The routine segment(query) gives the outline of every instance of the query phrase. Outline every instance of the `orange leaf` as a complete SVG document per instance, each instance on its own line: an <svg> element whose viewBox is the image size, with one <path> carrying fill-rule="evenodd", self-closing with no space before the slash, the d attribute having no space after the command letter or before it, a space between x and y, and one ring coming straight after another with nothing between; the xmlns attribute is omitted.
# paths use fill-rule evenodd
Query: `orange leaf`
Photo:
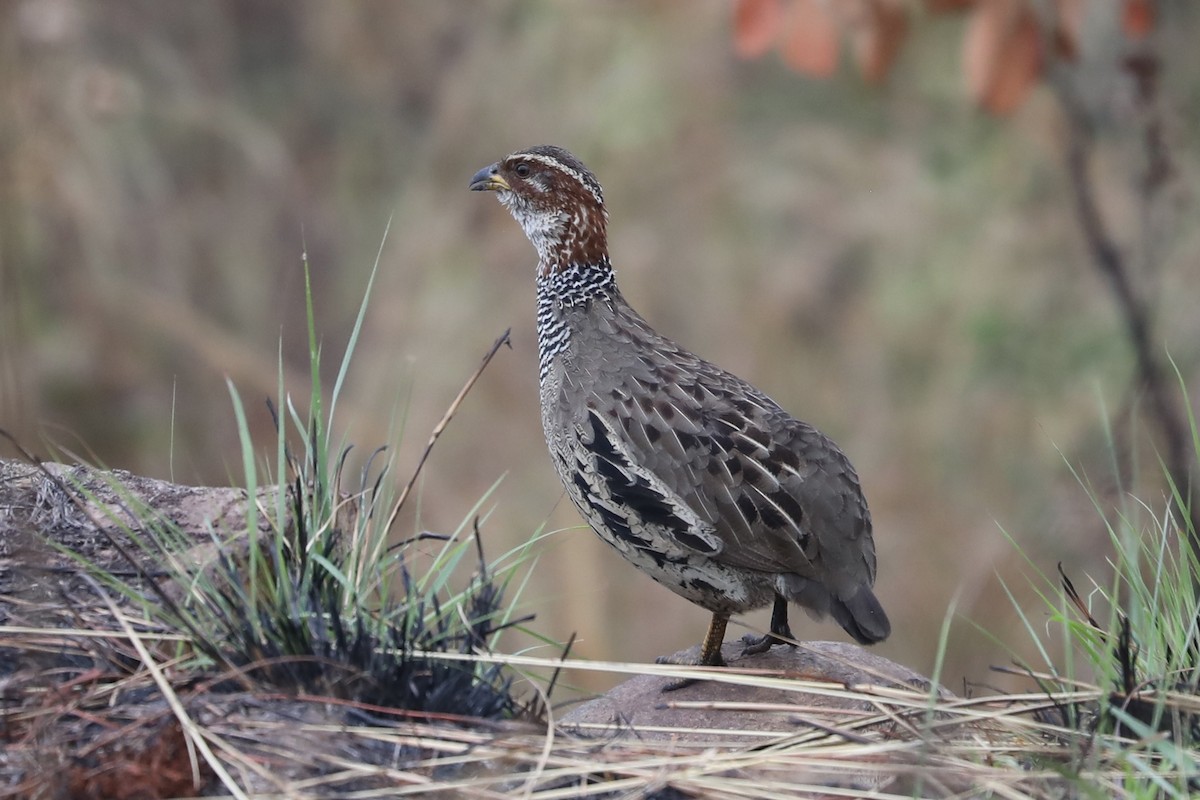
<svg viewBox="0 0 1200 800"><path fill-rule="evenodd" d="M963 43L963 65L969 95L977 102L981 102L991 82L1008 24L1008 17L1011 13L1004 3L987 2L975 9L969 20Z"/></svg>
<svg viewBox="0 0 1200 800"><path fill-rule="evenodd" d="M995 115L1007 115L1018 108L1041 75L1043 66L1042 45L1037 21L1032 11L1026 8L1006 46L999 69L995 76L985 102L985 108Z"/></svg>
<svg viewBox="0 0 1200 800"><path fill-rule="evenodd" d="M1156 13L1154 0L1127 0L1124 4L1122 26L1126 34L1133 40L1140 40L1145 38L1150 32L1154 24Z"/></svg>
<svg viewBox="0 0 1200 800"><path fill-rule="evenodd" d="M855 59L864 76L869 82L878 83L883 80L899 52L907 33L908 17L906 6L898 0L866 0L866 13L851 32Z"/></svg>
<svg viewBox="0 0 1200 800"><path fill-rule="evenodd" d="M989 0L978 4L970 19L964 42L963 58L969 94L982 107L995 115L1005 115L1017 109L1041 73L1042 57L1037 21L1031 9L1021 0Z"/></svg>
<svg viewBox="0 0 1200 800"><path fill-rule="evenodd" d="M794 70L819 78L828 78L837 70L840 45L840 35L834 18L826 2L819 0L794 0L788 19L785 37L782 47L782 56L786 64Z"/></svg>
<svg viewBox="0 0 1200 800"><path fill-rule="evenodd" d="M1056 14L1054 36L1055 53L1067 61L1074 61L1078 59L1079 42L1083 24L1084 10L1084 0L1056 0L1054 5Z"/></svg>
<svg viewBox="0 0 1200 800"><path fill-rule="evenodd" d="M783 17L781 0L739 0L735 9L734 28L734 45L737 55L746 58L757 58L766 53L775 42L781 32L781 24Z"/></svg>

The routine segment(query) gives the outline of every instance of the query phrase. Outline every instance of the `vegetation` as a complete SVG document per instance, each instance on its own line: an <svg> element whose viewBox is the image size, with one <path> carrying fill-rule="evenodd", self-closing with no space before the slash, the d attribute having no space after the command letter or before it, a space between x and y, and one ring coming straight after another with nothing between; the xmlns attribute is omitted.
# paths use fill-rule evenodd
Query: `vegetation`
<svg viewBox="0 0 1200 800"><path fill-rule="evenodd" d="M558 669L557 659L504 655L477 646L467 655L423 635L455 615L420 618L406 633L429 648L416 652L369 634L371 650L339 651L328 631L354 616L328 602L308 618L319 647L298 646L267 609L259 640L218 639L211 634L245 624L182 633L123 615L113 604L107 617L78 610L79 629L9 630L3 652L57 650L58 676L46 691L26 673L8 674L0 721L0 774L18 797L161 797L226 792L233 797L418 795L432 790L498 797L521 791L530 797L779 797L992 798L1191 798L1200 788L1200 696L1197 692L1197 601L1190 589L1187 534L1170 512L1135 507L1112 524L1115 582L1079 593L1068 578L1038 578L1046 613L1020 610L1045 664L1013 670L1027 684L1024 692L959 697L884 686L851 686L720 672L707 678L793 692L799 705L766 704L748 708L763 715L797 714L796 733L688 740L713 731L677 729L678 741L615 736L610 726L579 738L536 724L498 726L464 716L496 711L497 675L510 669ZM820 725L806 705L815 696L850 698L863 706ZM570 668L610 674L682 670L672 666L573 661ZM189 607L224 594L211 579L193 576ZM440 606L470 615L488 596L470 590ZM394 680L390 694L372 693L350 677ZM294 583L297 572L264 569L263 582ZM264 644L295 655L246 660ZM949 624L943 626L942 654L957 645ZM418 659L424 666L416 683L402 678ZM246 662L215 674L203 664ZM494 605L476 620L503 611Z"/></svg>
<svg viewBox="0 0 1200 800"><path fill-rule="evenodd" d="M1122 1L1122 16L1072 29L1074 49L1043 51L1030 69L1030 9L1098 8L1101 3L860 3L909 11L904 44L860 64L875 88L824 60L825 82L804 82L773 61L729 58L733 18L725 7L564 5L526 2L295 6L269 18L235 5L54 1L0 5L0 92L15 105L0 125L0 426L20 442L82 442L92 460L191 483L237 483L253 537L215 526L196 541L119 488L44 474L38 508L0 507L0 526L33 514L70 521L77 542L105 527L129 556L96 559L93 581L27 579L11 567L36 530L21 523L0 539L0 596L15 585L45 593L0 607L0 796L54 789L71 796L187 796L199 785L234 796L403 796L439 788L474 796L828 797L1183 798L1199 793L1195 554L1195 419L1200 229L1187 225L1198 152L1182 121L1196 117L1200 60L1192 3ZM545 699L572 631L584 656L631 659L618 664L571 658L571 679L583 692L659 668L642 662L691 641L692 614L572 531L533 568L528 531L575 527L545 463L535 409L530 254L508 225L465 197L465 178L506 151L542 140L572 146L602 175L613 208L612 237L624 288L663 330L768 389L785 406L833 433L860 467L879 533L881 587L899 633L880 651L935 676L964 696L790 682L781 689L865 698L872 710L780 739L692 744L565 737L545 725L569 692ZM447 427L446 403L493 331L513 325L513 346L473 389L470 422ZM379 256L372 315L364 315L356 269L390 208L396 224ZM384 453L348 448L347 442L395 442L396 428L435 431L438 458L412 436ZM86 519L100 504L137 512L121 526ZM648 604L662 609L653 626L627 624ZM33 764L54 786L12 782ZM514 609L515 596L533 599L536 627ZM202 546L207 556L189 564L165 555ZM963 77L971 100L1005 119L976 116L963 100ZM313 269L294 268L301 235ZM241 397L276 397L273 414ZM935 11L972 5L970 20ZM345 341L345 360L319 357ZM1163 343L1177 360L1175 391Z"/></svg>
<svg viewBox="0 0 1200 800"><path fill-rule="evenodd" d="M727 742L687 744L624 740L557 735L547 719L552 688L515 697L512 669L558 671L560 660L498 654L496 634L518 623L503 591L514 571L531 564L527 550L489 564L483 556L477 508L451 537L422 535L388 546L388 534L418 476L412 475L393 503L386 488L391 463L383 450L349 493L343 490L347 447L334 439L334 413L368 305L365 297L330 397L321 392L319 344L308 293L312 387L305 416L281 393L274 473L257 465L239 393L230 387L243 445L246 485L239 532L207 528L216 552L199 558L194 536L114 480L107 488L134 521L96 519L91 509L103 501L90 485L43 473L112 543L127 570L109 569L63 544L54 545L88 571L94 609L75 629L14 627L1 649L18 665L49 642L84 637L88 645L67 644L54 662L74 678L49 684L27 665L7 670L11 697L0 725L8 744L0 769L19 797L69 796L124 798L188 795L217 787L238 798L276 790L316 797L408 788L506 793L521 788L531 797L616 796L625 791L667 797L781 796L857 797L870 788L887 797L1189 797L1200 788L1200 603L1192 581L1197 570L1187 518L1132 500L1108 521L1114 580L1079 591L1060 565L1058 578L1036 577L1046 614L1037 616L1013 601L1044 664L1009 670L1030 684L1023 693L954 697L933 686L926 692L885 685L851 686L723 672L709 678L795 692L800 714L808 697L839 696L864 703L832 724L798 724L796 734L763 736L756 746L734 733ZM507 335L498 339L429 438L428 453ZM663 667L573 661L572 670L654 672ZM462 591L449 590L457 566L472 552L478 556L475 573ZM263 757L273 751L275 766L237 774ZM940 639L939 665L953 642L947 623ZM522 728L496 729L486 721L524 721ZM418 545L438 541L429 557L419 558ZM1200 453L1200 437L1192 418L1193 449ZM779 704L764 704L760 713L779 714ZM31 768L56 760L56 771ZM679 736L711 732L680 729Z"/></svg>

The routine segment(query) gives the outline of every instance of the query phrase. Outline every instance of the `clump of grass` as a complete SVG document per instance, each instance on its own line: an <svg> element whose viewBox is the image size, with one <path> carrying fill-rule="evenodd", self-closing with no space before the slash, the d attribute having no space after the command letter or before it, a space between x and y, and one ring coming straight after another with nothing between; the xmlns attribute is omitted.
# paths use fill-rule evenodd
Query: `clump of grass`
<svg viewBox="0 0 1200 800"><path fill-rule="evenodd" d="M1180 490L1170 484L1172 497L1163 497L1159 508L1124 491L1118 508L1106 509L1084 475L1071 468L1105 525L1113 554L1108 561L1113 575L1106 581L1083 576L1081 593L1069 568L1060 564L1055 579L1036 569L1049 618L1044 628L1016 607L1045 665L1039 671L1026 664L1023 671L1035 678L1050 698L1063 698L1081 689L1090 690L1090 699L1067 702L1057 700L1038 716L1062 729L1063 742L1072 745L1072 755L1061 767L1086 787L1098 771L1121 774L1119 797L1190 798L1200 791L1200 564L1190 543L1195 536L1190 514L1180 514ZM1200 441L1193 416L1189 416L1194 452L1200 456ZM1050 639L1058 635L1062 653L1056 653ZM1108 782L1105 790L1114 790L1118 783Z"/></svg>
<svg viewBox="0 0 1200 800"><path fill-rule="evenodd" d="M281 362L278 403L269 403L277 433L272 465L260 465L251 440L245 407L234 385L228 385L240 435L246 497L244 531L208 530L210 558L198 560L182 553L195 551L195 537L126 495L140 524L123 527L136 548L158 561L180 592L166 593L153 581L132 582L90 565L103 584L139 604L153 623L189 634L188 651L206 668L220 668L230 687L270 686L385 707L467 717L510 718L530 711L514 697L512 670L497 663L445 656L491 653L500 632L530 620L513 616L513 605L505 596L510 580L527 560L525 547L508 553L490 565L485 557L479 530L482 498L449 535L422 533L392 544L393 525L438 437L508 334L497 339L433 433L423 457L402 490L396 491L393 459L385 447L373 452L357 476L348 476L350 446L334 437L334 414L366 312L375 274L373 270L331 394L325 395L320 378L322 352L315 328L312 293L305 262L311 389L304 412L284 393ZM476 566L464 589L452 591L452 579L471 556Z"/></svg>

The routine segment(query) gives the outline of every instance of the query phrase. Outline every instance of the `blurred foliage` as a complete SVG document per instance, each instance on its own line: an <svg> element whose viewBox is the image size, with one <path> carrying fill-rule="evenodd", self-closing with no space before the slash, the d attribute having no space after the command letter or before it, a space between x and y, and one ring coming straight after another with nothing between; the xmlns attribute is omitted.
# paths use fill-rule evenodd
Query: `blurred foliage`
<svg viewBox="0 0 1200 800"><path fill-rule="evenodd" d="M857 463L876 520L880 593L897 631L881 653L927 671L947 602L1000 635L1017 623L995 578L1021 568L998 526L1014 534L1038 562L1066 561L1076 573L1104 571L1105 532L1058 450L1100 482L1110 468L1104 404L1124 430L1138 399L1129 395L1131 360L1110 302L1087 261L1063 174L1059 110L1039 88L1004 122L981 118L963 98L959 20L918 18L885 86L869 88L851 72L809 84L770 59L746 64L733 55L727 4L494 2L381 3L11 0L0 12L0 314L0 425L31 445L48 442L107 465L186 482L229 483L237 472L237 432L222 376L230 375L248 403L273 395L280 357L295 396L307 397L301 252L310 258L323 347L341 353L389 217L380 278L338 416L363 454L404 432L400 464L414 463L428 433L489 342L512 325L514 350L502 353L465 403L427 467L417 510L396 533L449 530L500 475L506 475L482 532L497 553L546 526L578 526L545 456L537 407L531 248L506 213L465 189L474 170L517 148L544 142L571 147L600 175L610 205L613 255L626 296L664 332L760 385L790 410L831 433ZM1098 75L1093 101L1106 112L1097 165L1104 208L1125 245L1155 250L1142 284L1155 300L1161 334L1198 397L1200 228L1192 224L1200 154L1185 125L1200 114L1196 8L1165 3L1158 39L1177 175L1167 208L1148 218L1138 201L1137 118L1122 84ZM637 574L584 529L559 536L525 595L547 635L581 634L577 654L643 660L694 643L706 615ZM951 645L944 676L988 680L986 666L1001 657L965 626ZM250 422L264 447L274 437L264 404ZM810 638L841 636L834 626L797 628Z"/></svg>

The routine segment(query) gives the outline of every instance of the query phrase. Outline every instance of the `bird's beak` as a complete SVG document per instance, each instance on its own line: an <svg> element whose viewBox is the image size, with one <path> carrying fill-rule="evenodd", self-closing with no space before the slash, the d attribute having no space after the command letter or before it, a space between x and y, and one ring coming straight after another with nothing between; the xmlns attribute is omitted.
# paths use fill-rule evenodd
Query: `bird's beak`
<svg viewBox="0 0 1200 800"><path fill-rule="evenodd" d="M473 176L468 188L473 191L490 191L511 190L510 186L499 174L499 163L498 162L480 170Z"/></svg>

